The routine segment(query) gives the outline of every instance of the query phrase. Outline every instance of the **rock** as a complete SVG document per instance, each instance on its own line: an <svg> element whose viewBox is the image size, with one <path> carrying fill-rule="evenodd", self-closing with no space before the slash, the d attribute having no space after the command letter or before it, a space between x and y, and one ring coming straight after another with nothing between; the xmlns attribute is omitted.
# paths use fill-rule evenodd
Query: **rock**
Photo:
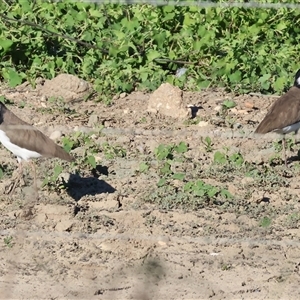
<svg viewBox="0 0 300 300"><path fill-rule="evenodd" d="M223 108L222 107L221 105L217 105L214 109L215 111L219 111Z"/></svg>
<svg viewBox="0 0 300 300"><path fill-rule="evenodd" d="M89 127L93 127L99 123L99 119L98 115L93 115L95 114L91 115L90 115L89 119L88 124Z"/></svg>
<svg viewBox="0 0 300 300"><path fill-rule="evenodd" d="M82 99L90 93L92 89L89 83L73 75L67 74L61 74L50 80L46 80L43 85L37 86L37 90L41 96L47 98L52 97L63 98L67 103L74 100L78 100Z"/></svg>
<svg viewBox="0 0 300 300"><path fill-rule="evenodd" d="M149 99L148 106L148 111L154 113L160 113L166 116L177 118L183 118L187 117L189 113L189 109L185 108L183 102L182 96L182 92L179 88L172 85L168 83L163 83L157 90L153 92Z"/></svg>
<svg viewBox="0 0 300 300"><path fill-rule="evenodd" d="M244 104L245 107L249 109L253 109L254 107L254 106L253 102L249 102L247 100Z"/></svg>
<svg viewBox="0 0 300 300"><path fill-rule="evenodd" d="M60 139L62 135L62 132L58 130L54 131L53 131L50 136L50 139L55 140L53 141Z"/></svg>
<svg viewBox="0 0 300 300"><path fill-rule="evenodd" d="M208 126L209 123L205 121L200 121L198 124L199 127L204 127Z"/></svg>
<svg viewBox="0 0 300 300"><path fill-rule="evenodd" d="M124 92L120 94L119 97L121 99L125 98L127 95L127 94L128 93Z"/></svg>
<svg viewBox="0 0 300 300"><path fill-rule="evenodd" d="M167 236L158 236L157 241L157 243L158 245L163 247L168 246L169 242L170 242L170 238Z"/></svg>
<svg viewBox="0 0 300 300"><path fill-rule="evenodd" d="M74 221L70 220L64 220L60 221L60 222L56 224L55 229L60 232L66 231L71 229L74 224Z"/></svg>

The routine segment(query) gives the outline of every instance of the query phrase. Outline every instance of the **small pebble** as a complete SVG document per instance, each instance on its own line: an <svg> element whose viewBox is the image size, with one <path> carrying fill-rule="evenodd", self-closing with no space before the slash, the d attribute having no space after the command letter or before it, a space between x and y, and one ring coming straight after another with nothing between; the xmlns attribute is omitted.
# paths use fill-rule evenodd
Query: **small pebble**
<svg viewBox="0 0 300 300"><path fill-rule="evenodd" d="M200 121L198 124L199 127L204 127L208 126L209 123L205 121Z"/></svg>
<svg viewBox="0 0 300 300"><path fill-rule="evenodd" d="M50 139L55 140L57 140L61 138L62 134L62 132L58 130L54 131L53 131L50 136Z"/></svg>
<svg viewBox="0 0 300 300"><path fill-rule="evenodd" d="M121 99L125 98L127 95L127 94L128 93L124 92L120 94L119 97Z"/></svg>

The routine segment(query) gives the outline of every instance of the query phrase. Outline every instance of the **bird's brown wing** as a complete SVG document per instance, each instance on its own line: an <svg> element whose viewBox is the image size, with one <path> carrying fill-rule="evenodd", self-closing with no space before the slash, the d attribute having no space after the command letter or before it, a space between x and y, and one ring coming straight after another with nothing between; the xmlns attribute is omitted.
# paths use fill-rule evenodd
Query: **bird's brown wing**
<svg viewBox="0 0 300 300"><path fill-rule="evenodd" d="M62 148L41 132L33 127L26 126L25 129L20 128L20 126L10 125L0 126L0 129L4 131L10 140L10 142L22 148L25 148L29 150L37 152L46 157L56 157L70 162L74 160L74 158Z"/></svg>
<svg viewBox="0 0 300 300"><path fill-rule="evenodd" d="M296 87L292 87L289 91L274 102L269 111L265 117L259 125L255 131L255 133L259 133L262 134L270 132L276 129L280 129L298 122L300 121L300 89Z"/></svg>
<svg viewBox="0 0 300 300"><path fill-rule="evenodd" d="M35 128L19 118L10 111L4 107L3 111L2 120L0 127L1 130L5 131L5 132L11 143L15 144L22 148L25 148L29 150L39 152L42 156L51 157L56 157L70 162L74 160L74 158L62 148L56 144L49 138L41 132Z"/></svg>

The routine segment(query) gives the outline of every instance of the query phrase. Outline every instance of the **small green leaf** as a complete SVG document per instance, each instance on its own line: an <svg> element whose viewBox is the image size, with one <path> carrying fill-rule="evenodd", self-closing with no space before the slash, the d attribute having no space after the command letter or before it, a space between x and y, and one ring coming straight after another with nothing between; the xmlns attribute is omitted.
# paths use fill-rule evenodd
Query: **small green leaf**
<svg viewBox="0 0 300 300"><path fill-rule="evenodd" d="M214 157L214 161L215 163L224 164L227 162L227 158L225 154L219 151L217 151L216 153L215 151Z"/></svg>
<svg viewBox="0 0 300 300"><path fill-rule="evenodd" d="M229 199L233 198L233 197L230 192L226 189L222 189L220 193L221 196L227 199Z"/></svg>
<svg viewBox="0 0 300 300"><path fill-rule="evenodd" d="M3 50L4 51L0 51L4 53L6 52L10 49L13 44L13 41L12 40L4 39L0 39L0 46Z"/></svg>
<svg viewBox="0 0 300 300"><path fill-rule="evenodd" d="M97 165L96 162L95 157L92 155L88 156L87 159L88 162L92 167L93 168L95 169Z"/></svg>
<svg viewBox="0 0 300 300"><path fill-rule="evenodd" d="M237 83L241 81L241 76L242 76L240 71L238 71L234 72L235 73L229 75L228 77L231 83Z"/></svg>
<svg viewBox="0 0 300 300"><path fill-rule="evenodd" d="M3 76L8 80L10 87L14 87L22 83L22 76L17 72L13 69L9 69L8 71L3 73Z"/></svg>
<svg viewBox="0 0 300 300"><path fill-rule="evenodd" d="M260 221L259 225L260 227L264 227L265 228L270 226L271 224L271 219L267 217L263 217Z"/></svg>
<svg viewBox="0 0 300 300"><path fill-rule="evenodd" d="M174 150L178 153L183 153L187 152L188 148L187 144L184 142L180 142L178 146L176 146Z"/></svg>
<svg viewBox="0 0 300 300"><path fill-rule="evenodd" d="M185 178L185 174L183 173L176 173L174 174L173 175L173 179L182 180Z"/></svg>
<svg viewBox="0 0 300 300"><path fill-rule="evenodd" d="M215 196L216 196L217 192L218 194L218 189L216 187L210 186L207 190L207 195L211 198Z"/></svg>
<svg viewBox="0 0 300 300"><path fill-rule="evenodd" d="M242 165L244 161L243 156L239 153L236 153L232 154L229 158L229 160L238 166L241 166Z"/></svg>
<svg viewBox="0 0 300 300"><path fill-rule="evenodd" d="M228 109L232 108L236 106L236 103L234 101L230 100L224 100L223 105L224 107Z"/></svg>
<svg viewBox="0 0 300 300"><path fill-rule="evenodd" d="M0 179L2 179L4 175L4 172L2 168L0 166Z"/></svg>
<svg viewBox="0 0 300 300"><path fill-rule="evenodd" d="M63 147L66 152L70 152L70 150L72 150L74 143L75 142L71 141L68 137L63 137L62 141L63 143Z"/></svg>
<svg viewBox="0 0 300 300"><path fill-rule="evenodd" d="M162 187L164 184L165 186L166 180L165 178L162 178L158 181L157 185L158 187Z"/></svg>
<svg viewBox="0 0 300 300"><path fill-rule="evenodd" d="M184 192L191 192L193 190L194 184L193 182L187 182L184 186Z"/></svg>
<svg viewBox="0 0 300 300"><path fill-rule="evenodd" d="M286 83L286 78L284 77L278 77L273 84L275 90L278 92L283 90Z"/></svg>
<svg viewBox="0 0 300 300"><path fill-rule="evenodd" d="M143 162L141 162L139 166L139 170L142 174L143 173L149 170L149 165L147 163Z"/></svg>
<svg viewBox="0 0 300 300"><path fill-rule="evenodd" d="M163 175L167 175L172 173L171 168L171 166L167 161L161 169L160 168L160 173Z"/></svg>
<svg viewBox="0 0 300 300"><path fill-rule="evenodd" d="M195 189L194 192L195 197L196 196L203 197L206 193L207 192L203 189L202 189L198 188L200 189Z"/></svg>
<svg viewBox="0 0 300 300"><path fill-rule="evenodd" d="M152 50L150 49L147 54L147 58L149 61L153 61L153 60L158 58L162 56L161 55L158 51L154 50Z"/></svg>
<svg viewBox="0 0 300 300"><path fill-rule="evenodd" d="M208 147L209 146L210 146L212 142L211 143L211 139L208 135L206 138L205 136L205 141Z"/></svg>
<svg viewBox="0 0 300 300"><path fill-rule="evenodd" d="M42 183L41 187L43 187L47 185L48 185L49 181L49 178L45 178Z"/></svg>
<svg viewBox="0 0 300 300"><path fill-rule="evenodd" d="M61 173L63 169L62 166L58 165L57 164L54 168L54 172L53 176L54 178L55 176L56 180Z"/></svg>

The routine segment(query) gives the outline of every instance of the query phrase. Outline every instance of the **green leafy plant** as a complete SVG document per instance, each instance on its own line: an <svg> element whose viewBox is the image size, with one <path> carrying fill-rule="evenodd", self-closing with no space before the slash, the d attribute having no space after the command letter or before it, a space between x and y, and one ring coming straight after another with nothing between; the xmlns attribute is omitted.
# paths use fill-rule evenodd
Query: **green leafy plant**
<svg viewBox="0 0 300 300"><path fill-rule="evenodd" d="M221 268L222 271L227 271L231 269L232 269L232 265L230 264L228 264L222 263Z"/></svg>
<svg viewBox="0 0 300 300"><path fill-rule="evenodd" d="M229 99L225 100L224 100L222 104L222 106L226 109L234 108L236 105L236 103L232 100L227 100Z"/></svg>
<svg viewBox="0 0 300 300"><path fill-rule="evenodd" d="M145 162L141 162L139 166L139 172L144 173L146 173L149 169L149 164Z"/></svg>
<svg viewBox="0 0 300 300"><path fill-rule="evenodd" d="M236 166L240 166L244 163L244 159L241 153L234 153L230 155L229 155L226 153L218 151L216 151L214 155L214 163L222 164L231 163Z"/></svg>
<svg viewBox="0 0 300 300"><path fill-rule="evenodd" d="M207 199L212 199L216 197L218 195L220 195L225 198L232 198L232 195L225 189L221 189L215 186L213 186L209 184L205 184L205 182L201 180L198 180L194 182L189 182L184 185L184 191L190 193L191 193L195 196L201 197Z"/></svg>
<svg viewBox="0 0 300 300"><path fill-rule="evenodd" d="M12 248L14 244L13 242L13 238L12 236L8 236L4 238L4 243L6 247L11 248Z"/></svg>
<svg viewBox="0 0 300 300"><path fill-rule="evenodd" d="M200 9L196 6L164 6L103 4L83 2L76 2L69 0L59 2L22 0L22 1L1 1L0 6L0 69L1 77L13 87L26 80L34 84L36 77L52 78L59 73L67 73L74 74L93 83L94 88L98 93L98 99L110 104L113 95L138 89L143 90L154 90L163 82L168 82L190 90L218 86L245 93L250 91L271 92L280 92L291 84L294 66L286 61L297 61L298 53L294 38L298 33L298 10L276 10L271 14L262 8L250 10L243 8L206 8ZM182 76L176 76L177 70L184 65L186 71Z"/></svg>
<svg viewBox="0 0 300 300"><path fill-rule="evenodd" d="M75 141L71 139L68 137L63 137L62 141L63 143L63 147L66 152L70 152L73 148L75 144Z"/></svg>
<svg viewBox="0 0 300 300"><path fill-rule="evenodd" d="M213 150L213 145L214 145L210 137L206 136L208 137L205 137L204 141L202 136L201 139L201 143L204 145L206 152L212 152Z"/></svg>
<svg viewBox="0 0 300 300"><path fill-rule="evenodd" d="M181 180L181 181L185 178L185 174L180 172L176 172L172 169L172 165L177 161L182 161L183 157L182 155L188 151L188 146L185 142L181 142L177 145L173 144L171 145L165 145L161 144L156 148L154 149L154 153L157 159L161 162L158 167L158 171L160 178L157 185L160 187L166 184L170 179Z"/></svg>
<svg viewBox="0 0 300 300"><path fill-rule="evenodd" d="M80 165L81 169L85 167L95 169L97 165L95 155L101 151L99 145L95 140L93 136L94 136L94 132L89 133L77 132L72 135L63 137L62 142L63 140L63 148L68 152L69 152L73 149L80 147L83 148L83 154L76 158L76 165Z"/></svg>
<svg viewBox="0 0 300 300"><path fill-rule="evenodd" d="M58 185L59 177L60 173L61 174L63 169L61 165L57 165L54 167L53 174L53 175L45 177L45 178L42 183L42 188L46 187L46 186L51 189L55 189L59 187L61 187L59 183Z"/></svg>
<svg viewBox="0 0 300 300"><path fill-rule="evenodd" d="M225 153L218 151L216 151L214 155L214 161L215 163L224 164L228 162L228 157Z"/></svg>
<svg viewBox="0 0 300 300"><path fill-rule="evenodd" d="M102 151L103 151L106 158L109 159L113 159L117 157L126 157L126 151L122 146L118 145L111 145L107 142L102 144Z"/></svg>
<svg viewBox="0 0 300 300"><path fill-rule="evenodd" d="M265 216L265 217L262 218L259 223L259 226L265 228L270 226L271 224L271 220L270 218Z"/></svg>

